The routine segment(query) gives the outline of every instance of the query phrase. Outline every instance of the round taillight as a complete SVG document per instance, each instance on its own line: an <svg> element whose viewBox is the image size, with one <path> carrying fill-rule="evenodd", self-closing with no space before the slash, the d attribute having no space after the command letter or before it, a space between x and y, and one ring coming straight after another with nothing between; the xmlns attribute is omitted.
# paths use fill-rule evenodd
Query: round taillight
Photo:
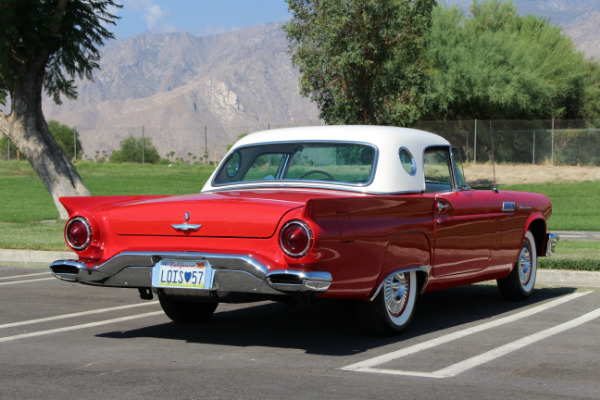
<svg viewBox="0 0 600 400"><path fill-rule="evenodd" d="M92 229L90 224L85 218L79 217L75 217L68 222L65 229L65 238L68 245L75 250L82 250L87 248L91 241L92 237Z"/></svg>
<svg viewBox="0 0 600 400"><path fill-rule="evenodd" d="M312 233L308 225L302 221L294 220L285 224L280 233L280 245L281 247L287 255L297 258L306 255L309 251L313 240Z"/></svg>

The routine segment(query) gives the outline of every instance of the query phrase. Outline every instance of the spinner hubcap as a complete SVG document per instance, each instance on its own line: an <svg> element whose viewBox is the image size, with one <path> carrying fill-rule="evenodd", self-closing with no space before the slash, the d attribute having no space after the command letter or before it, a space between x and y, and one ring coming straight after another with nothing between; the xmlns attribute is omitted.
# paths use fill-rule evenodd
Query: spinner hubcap
<svg viewBox="0 0 600 400"><path fill-rule="evenodd" d="M385 292L385 300L387 308L391 315L396 316L401 315L406 307L409 295L409 290L410 278L408 273L397 273L388 278L385 282L384 288Z"/></svg>

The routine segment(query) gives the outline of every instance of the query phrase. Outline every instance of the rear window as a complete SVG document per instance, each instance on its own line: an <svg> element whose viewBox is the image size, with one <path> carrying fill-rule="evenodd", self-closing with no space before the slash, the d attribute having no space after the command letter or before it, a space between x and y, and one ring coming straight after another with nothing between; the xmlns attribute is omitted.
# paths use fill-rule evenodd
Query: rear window
<svg viewBox="0 0 600 400"><path fill-rule="evenodd" d="M371 182L373 176L376 152L372 146L360 144L338 143L275 143L262 145L242 147L233 152L220 167L213 182L214 185L224 185L251 182L264 182L268 181L295 182L311 181L351 185L365 185Z"/></svg>

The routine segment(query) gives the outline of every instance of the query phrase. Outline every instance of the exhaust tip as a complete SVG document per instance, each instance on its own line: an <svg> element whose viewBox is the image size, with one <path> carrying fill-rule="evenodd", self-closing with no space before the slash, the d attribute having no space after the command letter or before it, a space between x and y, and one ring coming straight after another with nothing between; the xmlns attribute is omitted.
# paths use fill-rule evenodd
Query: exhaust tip
<svg viewBox="0 0 600 400"><path fill-rule="evenodd" d="M275 289L286 292L323 293L327 291L332 283L332 276L327 272L309 271L311 272L290 270L285 270L283 271L273 271L267 274L267 281Z"/></svg>
<svg viewBox="0 0 600 400"><path fill-rule="evenodd" d="M79 271L85 268L85 264L78 261L70 260L60 260L54 262L50 265L50 269L53 276L61 280L69 281L73 282L77 281Z"/></svg>

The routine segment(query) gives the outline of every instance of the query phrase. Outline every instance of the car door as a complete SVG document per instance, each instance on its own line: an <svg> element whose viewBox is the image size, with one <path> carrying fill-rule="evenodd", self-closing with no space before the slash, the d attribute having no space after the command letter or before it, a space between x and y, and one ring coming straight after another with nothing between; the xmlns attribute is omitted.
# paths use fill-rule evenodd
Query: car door
<svg viewBox="0 0 600 400"><path fill-rule="evenodd" d="M490 261L492 242L496 228L489 215L489 196L482 192L468 189L453 161L452 154L448 147L426 149L424 157L424 164L426 184L426 191L429 195L434 197L433 217L434 223L434 252L432 272L434 276L442 276L477 272L487 267Z"/></svg>

